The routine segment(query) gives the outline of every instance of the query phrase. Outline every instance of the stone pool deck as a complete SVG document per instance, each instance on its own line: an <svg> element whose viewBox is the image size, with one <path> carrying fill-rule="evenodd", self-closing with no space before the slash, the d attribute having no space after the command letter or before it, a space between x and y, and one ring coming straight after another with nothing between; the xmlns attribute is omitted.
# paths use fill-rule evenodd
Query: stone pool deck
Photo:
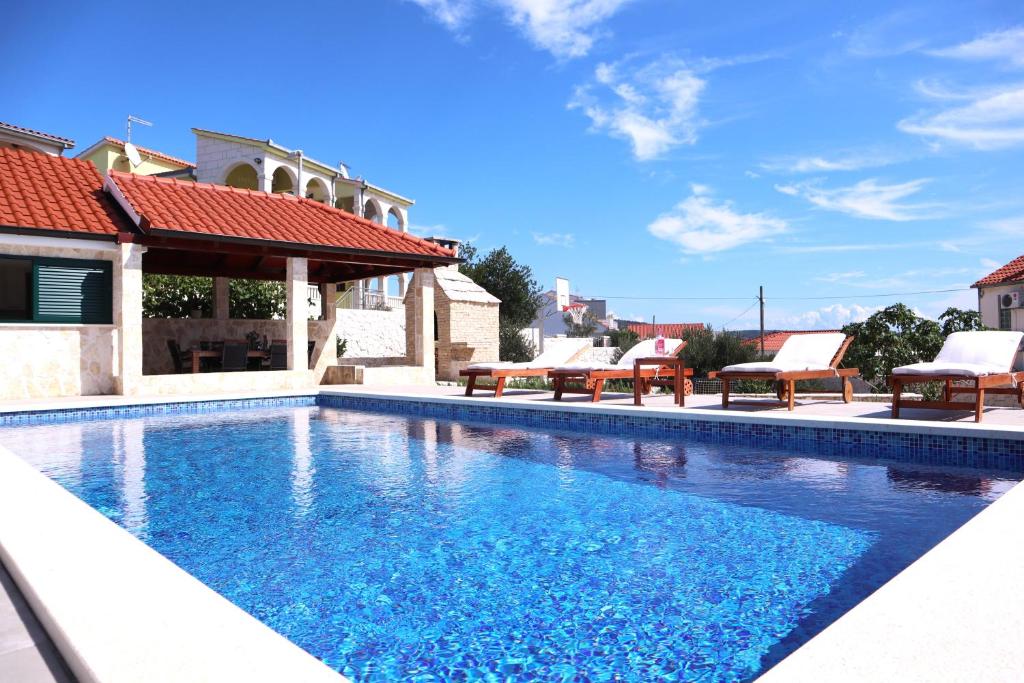
<svg viewBox="0 0 1024 683"><path fill-rule="evenodd" d="M812 416L843 420L851 418L876 420L891 420L891 403L857 399L846 405L835 396L802 395L797 393L797 408L792 413L781 407L742 405L731 405L728 411L722 411L720 394L686 396L686 407L676 408L669 394L655 394L643 398L645 407L671 409L683 413L695 410L734 413L753 413L786 419ZM598 406L633 406L633 394L605 392L600 403L592 403L588 395L565 395L560 403L553 401L553 392L547 391L507 388L499 402L516 402ZM353 385L349 386L324 387L325 391L340 390L370 394L436 397L464 397L465 388L456 386L408 386L366 387ZM926 410L908 408L903 406L899 423L936 422L974 424L974 414L964 411ZM1017 427L1024 430L1024 410L1014 407L987 407L981 427L992 426ZM477 390L473 398L491 398L491 392Z"/></svg>

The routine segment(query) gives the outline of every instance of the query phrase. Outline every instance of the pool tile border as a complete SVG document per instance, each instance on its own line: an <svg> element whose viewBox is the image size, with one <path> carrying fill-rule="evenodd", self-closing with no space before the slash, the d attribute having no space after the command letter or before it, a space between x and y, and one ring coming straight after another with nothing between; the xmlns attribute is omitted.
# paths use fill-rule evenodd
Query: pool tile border
<svg viewBox="0 0 1024 683"><path fill-rule="evenodd" d="M235 399L214 399L191 401L152 402L101 407L76 407L19 411L0 413L0 426L70 422L87 420L174 414L194 414L227 410L272 407L302 407L317 405L317 396L313 394L297 396Z"/></svg>
<svg viewBox="0 0 1024 683"><path fill-rule="evenodd" d="M405 398L347 394L320 394L316 404L323 406L457 420L464 420L616 435L657 437L684 437L706 442L763 445L767 447L839 457L891 460L916 464L961 467L1024 473L1024 439L923 432L872 430L849 427L809 426L782 422L771 424L734 420L689 419L682 413L661 416L553 410L512 403L482 405L458 400L410 400Z"/></svg>

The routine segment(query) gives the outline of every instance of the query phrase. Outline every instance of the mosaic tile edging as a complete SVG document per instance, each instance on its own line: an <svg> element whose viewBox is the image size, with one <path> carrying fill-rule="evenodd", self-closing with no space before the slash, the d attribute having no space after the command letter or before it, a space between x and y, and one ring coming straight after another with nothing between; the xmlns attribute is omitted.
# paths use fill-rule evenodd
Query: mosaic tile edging
<svg viewBox="0 0 1024 683"><path fill-rule="evenodd" d="M511 404L489 406L364 396L320 394L316 405L349 409L383 412L456 420L467 420L521 426L583 430L612 435L657 437L682 436L702 441L763 445L769 447L830 456L893 460L917 464L962 467L1024 473L1024 440L867 430L782 424L774 425L742 422L683 419L672 417L635 416L540 410Z"/></svg>
<svg viewBox="0 0 1024 683"><path fill-rule="evenodd" d="M83 420L137 417L172 414L192 414L228 410L277 407L304 407L317 405L317 396L312 395L259 398L233 399L213 399L198 401L182 401L149 403L100 407L76 407L13 412L0 414L0 426L70 422Z"/></svg>

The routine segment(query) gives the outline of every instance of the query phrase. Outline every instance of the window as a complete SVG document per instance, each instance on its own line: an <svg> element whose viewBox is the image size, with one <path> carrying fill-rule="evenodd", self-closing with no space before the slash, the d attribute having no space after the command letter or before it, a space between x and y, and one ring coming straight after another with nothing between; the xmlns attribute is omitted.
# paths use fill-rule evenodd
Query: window
<svg viewBox="0 0 1024 683"><path fill-rule="evenodd" d="M0 322L29 322L110 324L112 320L112 264L107 261L90 261L67 259L16 257L0 256Z"/></svg>
<svg viewBox="0 0 1024 683"><path fill-rule="evenodd" d="M1006 308L1001 308L999 311L999 330L1012 330L1011 323L1012 309Z"/></svg>
<svg viewBox="0 0 1024 683"><path fill-rule="evenodd" d="M31 319L32 263L31 259L3 258L0 261L0 321L22 321Z"/></svg>

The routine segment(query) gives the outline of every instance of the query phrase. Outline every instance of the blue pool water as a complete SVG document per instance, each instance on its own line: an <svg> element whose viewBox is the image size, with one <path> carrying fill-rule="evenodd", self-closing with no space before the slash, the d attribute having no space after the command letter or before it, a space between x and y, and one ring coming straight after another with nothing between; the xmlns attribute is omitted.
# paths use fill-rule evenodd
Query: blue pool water
<svg viewBox="0 0 1024 683"><path fill-rule="evenodd" d="M750 680L847 610L1015 483L996 473L826 459L800 454L675 439L631 438L453 422L319 407L289 407L5 427L0 432L3 444L196 577L336 669L357 680Z"/></svg>

